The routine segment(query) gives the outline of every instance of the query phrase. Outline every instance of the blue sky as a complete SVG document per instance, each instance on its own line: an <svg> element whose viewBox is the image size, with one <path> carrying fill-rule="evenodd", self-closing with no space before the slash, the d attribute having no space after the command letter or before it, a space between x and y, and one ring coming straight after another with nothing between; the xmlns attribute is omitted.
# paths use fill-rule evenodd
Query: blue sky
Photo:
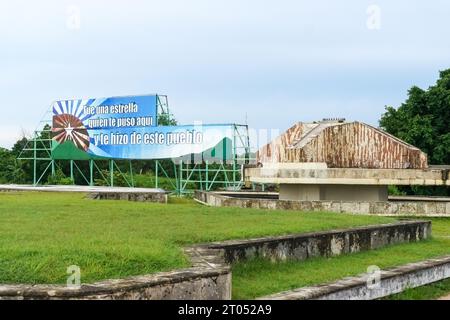
<svg viewBox="0 0 450 320"><path fill-rule="evenodd" d="M246 115L250 127L284 130L297 121L309 121L329 117L343 117L376 125L385 105L397 106L405 100L408 88L415 85L425 88L434 83L440 70L450 68L450 18L450 2L446 1L298 1L231 0L97 1L9 1L1 0L0 5L0 94L2 115L0 119L0 146L9 147L24 132L30 134L53 99L99 97L148 93L168 94L171 108L180 123L245 122Z"/></svg>

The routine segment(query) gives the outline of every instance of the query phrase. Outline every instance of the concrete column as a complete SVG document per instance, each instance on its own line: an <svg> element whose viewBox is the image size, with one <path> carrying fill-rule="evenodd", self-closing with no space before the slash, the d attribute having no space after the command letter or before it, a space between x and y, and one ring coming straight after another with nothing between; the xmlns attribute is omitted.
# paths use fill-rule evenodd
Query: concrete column
<svg viewBox="0 0 450 320"><path fill-rule="evenodd" d="M342 185L298 184L280 184L280 194L279 196L280 200L301 200L306 201L323 200L346 201L388 201L388 195L387 186L381 185Z"/></svg>
<svg viewBox="0 0 450 320"><path fill-rule="evenodd" d="M320 185L308 185L286 184L280 184L280 188L279 199L282 200L303 200L307 201L320 200Z"/></svg>

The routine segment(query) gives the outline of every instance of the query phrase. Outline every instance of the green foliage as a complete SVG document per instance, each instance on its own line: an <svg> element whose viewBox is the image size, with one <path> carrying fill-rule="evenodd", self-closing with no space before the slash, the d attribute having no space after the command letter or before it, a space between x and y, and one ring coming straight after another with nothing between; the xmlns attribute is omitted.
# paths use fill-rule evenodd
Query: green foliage
<svg viewBox="0 0 450 320"><path fill-rule="evenodd" d="M450 69L440 72L440 77L434 86L430 86L427 90L423 90L415 86L408 91L408 98L398 109L388 106L380 121L380 125L383 129L397 137L419 148L427 154L429 163L436 165L443 165L450 164ZM415 186L413 187L401 187L400 189L410 194L439 195L450 195L450 189L445 187L425 187Z"/></svg>
<svg viewBox="0 0 450 320"><path fill-rule="evenodd" d="M131 183L131 180L128 174L123 174L120 172L114 169L113 174L113 180L114 186L126 187L130 187L128 183ZM111 179L111 175L109 170L102 170L102 174L100 178L94 180L95 184L95 185L106 186L110 184Z"/></svg>
<svg viewBox="0 0 450 320"><path fill-rule="evenodd" d="M428 88L428 90L423 90L415 86L408 91L408 98L397 110L391 106L386 106L386 113L383 114L380 121L380 125L383 129L401 139L413 145L418 147L428 155L429 164L450 164L450 69L440 72L440 77L435 85Z"/></svg>
<svg viewBox="0 0 450 320"><path fill-rule="evenodd" d="M26 175L21 165L21 162L16 159L12 152L4 148L0 148L0 183L14 183L18 184L26 182Z"/></svg>
<svg viewBox="0 0 450 320"><path fill-rule="evenodd" d="M10 150L6 150L7 152L16 163L11 162L9 167L2 172L0 169L0 180L4 183L32 183L33 179L33 161L29 159L18 160L19 157L27 158L31 158L34 154L32 150L28 150L24 151L24 148L31 149L33 146L33 140L22 137L17 141ZM36 150L36 158L50 158L49 151L40 149L47 149L51 146L48 140L50 137L50 125L45 125L42 129L40 134L36 142L36 148L41 150ZM48 161L38 161L36 170L38 173L42 173L48 165ZM49 172L41 179L45 182L48 178Z"/></svg>
<svg viewBox="0 0 450 320"><path fill-rule="evenodd" d="M391 186L388 186L388 193L389 195L400 196L406 195L406 192L402 190L397 186L393 185L389 185Z"/></svg>
<svg viewBox="0 0 450 320"><path fill-rule="evenodd" d="M48 184L51 185L71 185L74 183L72 179L64 174L60 168L58 168L55 172L55 174L53 175L49 175L47 181Z"/></svg>
<svg viewBox="0 0 450 320"><path fill-rule="evenodd" d="M173 116L172 114L168 113L160 113L158 116L158 125L161 126L173 126L177 125L177 121Z"/></svg>
<svg viewBox="0 0 450 320"><path fill-rule="evenodd" d="M136 187L149 188L154 188L155 186L156 180L155 176L152 172L148 172L144 174L136 174L134 177L135 185ZM170 191L175 190L176 185L176 181L174 178L160 177L162 176L158 177L158 188L159 188Z"/></svg>

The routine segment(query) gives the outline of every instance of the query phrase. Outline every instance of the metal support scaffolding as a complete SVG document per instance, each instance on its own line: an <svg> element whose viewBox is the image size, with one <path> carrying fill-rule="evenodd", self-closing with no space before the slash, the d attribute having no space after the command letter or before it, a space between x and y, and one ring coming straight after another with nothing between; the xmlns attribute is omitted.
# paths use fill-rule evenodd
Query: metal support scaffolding
<svg viewBox="0 0 450 320"><path fill-rule="evenodd" d="M33 186L39 184L49 171L54 175L55 173L55 162L51 155L51 111L49 108L45 113L39 122L37 128L33 133L31 139L28 139L18 158L20 160L28 160L32 161L33 171ZM42 166L43 170L39 170Z"/></svg>
<svg viewBox="0 0 450 320"><path fill-rule="evenodd" d="M233 133L231 149L231 155L229 159L224 159L218 163L209 163L208 159L200 163L187 162L179 160L179 178L177 183L178 187L176 190L177 194L191 193L194 189L198 189L207 191L219 188L224 188L230 190L239 190L243 185L243 177L241 177L241 169L244 164L248 164L251 161L250 156L250 149L248 129L248 125L243 125L233 124ZM224 142L223 147L223 154L227 155L226 145Z"/></svg>
<svg viewBox="0 0 450 320"><path fill-rule="evenodd" d="M189 193L195 189L210 190L221 188L236 190L242 186L241 167L250 161L250 145L247 125L241 125L233 124L233 135L231 141L231 150L226 150L229 146L223 142L223 150L224 158L219 161L210 161L206 159L197 163L180 159L175 162L168 160L155 160L154 174L155 180L153 185L157 188L163 186L179 195ZM116 179L120 177L123 183L130 187L135 187L132 162L129 161L128 168L118 165L119 160L111 159L63 160L52 159L52 138L51 134L53 109L49 108L38 125L31 138L27 142L18 159L32 161L33 169L33 185L46 184L49 177L54 177L58 172L62 172L74 184L78 183L92 186L96 184L102 184L113 186L117 184ZM166 95L157 95L158 119L172 120Z"/></svg>

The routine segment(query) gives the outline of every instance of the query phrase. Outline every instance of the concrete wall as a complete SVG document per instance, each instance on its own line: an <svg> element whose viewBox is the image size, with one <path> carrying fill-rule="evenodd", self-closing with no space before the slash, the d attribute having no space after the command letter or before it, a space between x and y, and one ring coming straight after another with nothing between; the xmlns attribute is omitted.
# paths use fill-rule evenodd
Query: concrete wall
<svg viewBox="0 0 450 320"><path fill-rule="evenodd" d="M388 201L388 193L387 186L373 185L321 185L313 184L309 185L299 184L280 184L279 189L280 187L279 198L281 200L304 200L308 201L321 200L348 201Z"/></svg>
<svg viewBox="0 0 450 320"><path fill-rule="evenodd" d="M450 277L450 256L428 260L416 263L409 264L388 270L380 271L379 278L373 275L365 274L355 277L346 278L335 282L309 287L305 287L279 293L259 298L265 300L309 300L313 299L318 300L366 300L384 297L401 292L409 288L414 288L445 279ZM378 278L379 282L373 282L374 278Z"/></svg>
<svg viewBox="0 0 450 320"><path fill-rule="evenodd" d="M256 183L291 184L323 184L356 185L445 185L450 186L449 169L436 168L424 169L372 169L350 168L305 168L301 163L296 169L281 163L276 166L272 165L260 167L247 167L244 171L244 180Z"/></svg>
<svg viewBox="0 0 450 320"><path fill-rule="evenodd" d="M47 185L43 186L23 185L0 185L0 192L14 192L18 191L37 192L72 192L85 193L89 197L93 199L122 200L148 202L152 202L167 203L168 197L168 192L162 189L156 188L145 188L123 187L95 186L63 185Z"/></svg>
<svg viewBox="0 0 450 320"><path fill-rule="evenodd" d="M192 300L231 300L231 271L229 266L222 263L223 259L218 255L211 257L200 258L201 263L194 263L195 267L173 271L119 279L106 280L73 288L61 285L54 285L0 284L0 300L41 300L45 299L58 300L64 299L107 300L121 299L134 300L177 300L181 299Z"/></svg>
<svg viewBox="0 0 450 320"><path fill-rule="evenodd" d="M88 197L93 199L104 200L122 200L144 202L150 202L167 203L168 199L168 194L165 192L141 193L127 192L95 192L91 193L88 193Z"/></svg>
<svg viewBox="0 0 450 320"><path fill-rule="evenodd" d="M78 288L72 288L61 285L0 285L0 300L17 299L24 300L47 299L57 300L64 299L80 299L93 300L104 299L108 300L115 299L147 300L174 299L231 299L231 272L227 269L206 270L202 268L191 268L182 270L128 278L124 279L110 280L99 282L89 285L83 285Z"/></svg>
<svg viewBox="0 0 450 320"><path fill-rule="evenodd" d="M280 192L279 193L279 200L303 200L308 201L317 200L321 200L321 189L320 185L302 185L284 184L280 184L279 187Z"/></svg>
<svg viewBox="0 0 450 320"><path fill-rule="evenodd" d="M273 260L284 260L288 259L303 260L314 257L325 257L376 249L384 246L402 243L413 242L423 240L431 237L431 222L427 221L406 221L394 223L356 228L297 234L293 235L272 237L244 240L236 240L207 244L206 246L211 249L222 249L226 263L233 263L237 261L250 259L258 257Z"/></svg>
<svg viewBox="0 0 450 320"><path fill-rule="evenodd" d="M197 200L212 206L228 206L246 208L290 210L304 211L345 213L360 214L371 214L391 216L417 216L446 217L450 216L450 201L330 201L297 201L270 199L245 198L245 192L241 197L237 197L214 192L197 191L194 196Z"/></svg>

